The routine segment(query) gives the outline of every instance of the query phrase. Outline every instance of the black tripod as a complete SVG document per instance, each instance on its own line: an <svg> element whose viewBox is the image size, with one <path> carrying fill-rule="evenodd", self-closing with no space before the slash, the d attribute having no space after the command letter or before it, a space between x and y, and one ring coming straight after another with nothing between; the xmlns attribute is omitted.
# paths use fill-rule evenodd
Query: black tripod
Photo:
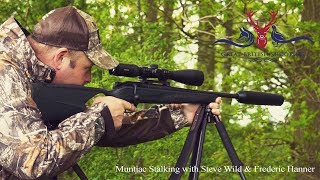
<svg viewBox="0 0 320 180"><path fill-rule="evenodd" d="M214 122L224 146L228 154L233 166L240 170L238 172L242 180L246 179L244 174L242 170L243 164L240 160L233 146L225 127L221 121L218 116L212 114L211 109L206 106L201 106L196 113L195 120L192 125L180 155L177 161L175 168L181 169L186 166L191 153L193 151L190 166L195 167L194 171L190 171L189 176L189 180L197 180L199 175L200 166L202 155L203 146L205 134L207 123ZM173 172L170 177L170 180L180 179L184 172L182 170L178 173Z"/></svg>

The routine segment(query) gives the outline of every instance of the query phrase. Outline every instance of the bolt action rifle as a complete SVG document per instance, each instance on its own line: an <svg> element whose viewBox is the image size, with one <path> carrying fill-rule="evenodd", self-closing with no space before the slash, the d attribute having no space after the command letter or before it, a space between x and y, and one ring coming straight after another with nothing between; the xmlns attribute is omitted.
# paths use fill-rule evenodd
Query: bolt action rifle
<svg viewBox="0 0 320 180"><path fill-rule="evenodd" d="M110 74L119 76L136 77L140 78L140 82L127 82L117 83L111 91L100 88L95 88L73 85L65 85L41 83L33 83L33 98L42 114L42 118L48 126L48 128L54 129L63 120L86 109L86 102L97 94L103 94L107 96L113 96L135 104L143 103L162 104L193 103L203 105L200 117L203 119L194 122L190 129L186 142L175 167L182 169L187 163L193 147L193 152L191 165L200 166L202 147L204 137L205 127L208 122L214 122L217 128L224 145L234 166L239 167L243 166L236 153L224 126L217 115L215 117L207 106L210 102L214 102L217 97L230 98L234 98L240 103L260 105L274 105L278 106L283 104L284 99L282 95L261 92L247 91L240 91L233 94L218 92L212 92L202 91L173 87L169 85L168 80L173 80L185 84L199 86L203 83L204 77L202 71L194 70L187 70L171 71L164 69L159 69L157 65L152 65L149 67L139 67L135 65L127 64L121 64L109 71ZM178 179L182 176L183 172L178 174L172 173L169 179ZM190 179L197 179L199 171L189 173ZM244 173L239 172L241 178L245 179Z"/></svg>

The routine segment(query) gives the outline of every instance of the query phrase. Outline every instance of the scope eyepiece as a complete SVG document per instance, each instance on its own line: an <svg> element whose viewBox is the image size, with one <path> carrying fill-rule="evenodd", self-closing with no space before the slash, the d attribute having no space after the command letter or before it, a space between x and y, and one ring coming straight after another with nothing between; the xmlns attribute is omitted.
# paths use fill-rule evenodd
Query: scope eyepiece
<svg viewBox="0 0 320 180"><path fill-rule="evenodd" d="M139 77L143 79L154 78L156 78L161 81L172 80L185 84L190 85L201 86L204 80L204 75L202 71L189 69L185 70L171 71L164 69L160 69L159 70L158 65L153 64L148 67L140 67L136 65L130 64L124 64L120 63L118 66L113 69L109 70L109 74L117 76L134 77Z"/></svg>

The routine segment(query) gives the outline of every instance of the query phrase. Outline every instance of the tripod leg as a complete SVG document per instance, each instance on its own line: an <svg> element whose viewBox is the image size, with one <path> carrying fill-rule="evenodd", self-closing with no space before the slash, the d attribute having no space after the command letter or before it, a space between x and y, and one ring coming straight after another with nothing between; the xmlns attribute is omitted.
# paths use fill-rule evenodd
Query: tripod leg
<svg viewBox="0 0 320 180"><path fill-rule="evenodd" d="M225 127L217 115L213 115L213 120L220 136L224 146L226 150L233 165L234 166L240 169L240 171L238 172L242 180L246 179L242 169L243 165L243 164L240 160L236 152L232 143L226 130Z"/></svg>
<svg viewBox="0 0 320 180"><path fill-rule="evenodd" d="M190 165L192 169L192 170L189 174L189 180L198 180L199 173L201 161L203 148L203 143L204 143L206 128L208 120L207 122L207 120L209 116L209 114L207 110L206 109L206 113L202 121L200 129L197 133L195 145L193 151L192 157Z"/></svg>
<svg viewBox="0 0 320 180"><path fill-rule="evenodd" d="M190 128L189 132L182 150L176 163L175 168L182 170L183 167L185 167L188 162L190 156L192 151L193 150L198 137L198 131L200 130L203 118L205 114L205 106L200 106L197 111L192 125ZM180 173L176 173L172 172L169 178L171 180L176 180L180 179L184 172L182 171Z"/></svg>
<svg viewBox="0 0 320 180"><path fill-rule="evenodd" d="M85 174L82 170L78 164L76 164L72 167L75 172L81 180L88 180L88 179Z"/></svg>

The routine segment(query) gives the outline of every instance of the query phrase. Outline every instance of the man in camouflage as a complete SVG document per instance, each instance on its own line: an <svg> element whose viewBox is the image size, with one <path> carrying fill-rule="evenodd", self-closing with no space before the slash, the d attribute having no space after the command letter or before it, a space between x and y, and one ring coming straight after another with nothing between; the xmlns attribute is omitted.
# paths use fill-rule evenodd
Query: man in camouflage
<svg viewBox="0 0 320 180"><path fill-rule="evenodd" d="M115 68L119 63L103 50L100 44L98 29L90 16L74 7L69 6L54 10L45 15L35 28L32 34L25 30L14 18L10 18L0 26L0 150L0 179L7 179L11 177L26 179L31 179L41 177L55 176L69 168L95 145L102 146L125 146L158 139L176 131L181 128L192 123L198 105L179 105L179 109L167 106L153 108L125 115L125 110L135 111L135 106L123 100L108 96L96 98L91 106L86 111L74 115L62 121L56 129L49 131L41 118L41 114L32 98L31 82L40 82L83 85L91 81L91 68L94 64L105 69ZM219 108L220 98L214 103L209 103L213 113L219 115Z"/></svg>

